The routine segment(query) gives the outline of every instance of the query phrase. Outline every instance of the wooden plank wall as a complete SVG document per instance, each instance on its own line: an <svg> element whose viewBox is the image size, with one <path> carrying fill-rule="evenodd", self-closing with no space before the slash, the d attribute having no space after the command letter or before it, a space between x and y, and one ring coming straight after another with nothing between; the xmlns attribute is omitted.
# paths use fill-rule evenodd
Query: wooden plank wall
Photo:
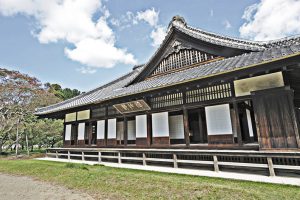
<svg viewBox="0 0 300 200"><path fill-rule="evenodd" d="M252 93L255 116L259 143L261 149L286 148L299 148L299 135L297 122L293 100L293 91L288 88L278 88L276 89L270 89L266 90L258 91Z"/></svg>

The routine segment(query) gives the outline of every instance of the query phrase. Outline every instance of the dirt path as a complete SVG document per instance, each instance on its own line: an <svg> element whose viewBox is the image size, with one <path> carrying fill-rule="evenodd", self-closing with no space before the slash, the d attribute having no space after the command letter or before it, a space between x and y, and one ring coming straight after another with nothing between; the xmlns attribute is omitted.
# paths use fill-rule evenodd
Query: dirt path
<svg viewBox="0 0 300 200"><path fill-rule="evenodd" d="M18 200L22 199L31 200L92 200L93 198L86 194L76 191L70 190L61 186L57 186L49 184L44 182L31 179L32 178L25 177L0 174L0 200Z"/></svg>

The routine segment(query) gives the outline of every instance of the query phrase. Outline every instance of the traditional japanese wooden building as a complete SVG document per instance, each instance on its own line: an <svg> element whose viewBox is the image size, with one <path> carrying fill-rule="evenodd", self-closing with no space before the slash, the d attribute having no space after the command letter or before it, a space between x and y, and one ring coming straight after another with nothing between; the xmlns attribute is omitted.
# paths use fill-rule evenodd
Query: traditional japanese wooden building
<svg viewBox="0 0 300 200"><path fill-rule="evenodd" d="M111 82L71 99L50 106L37 109L36 114L41 117L64 119L64 147L82 147L171 148L258 149L262 150L269 149L300 149L299 131L300 103L300 37L292 37L266 42L250 41L219 35L188 26L182 17L175 16L170 23L166 37L158 49L146 64L134 67L129 73Z"/></svg>

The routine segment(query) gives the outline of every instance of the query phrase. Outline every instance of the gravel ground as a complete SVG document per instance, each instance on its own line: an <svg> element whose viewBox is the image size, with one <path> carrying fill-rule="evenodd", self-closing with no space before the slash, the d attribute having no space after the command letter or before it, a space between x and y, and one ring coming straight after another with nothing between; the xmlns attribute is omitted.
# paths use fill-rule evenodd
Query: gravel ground
<svg viewBox="0 0 300 200"><path fill-rule="evenodd" d="M40 181L35 180L31 178L21 176L17 176L2 174L0 174L0 200L22 200L20 199L28 200L86 200L94 200L91 196L78 191L68 189L62 186L51 185L51 184Z"/></svg>

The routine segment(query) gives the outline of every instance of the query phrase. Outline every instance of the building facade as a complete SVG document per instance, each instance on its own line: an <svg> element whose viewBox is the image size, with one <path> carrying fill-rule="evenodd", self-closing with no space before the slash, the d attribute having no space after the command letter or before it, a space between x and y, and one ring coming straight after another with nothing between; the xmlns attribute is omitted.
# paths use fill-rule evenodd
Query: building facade
<svg viewBox="0 0 300 200"><path fill-rule="evenodd" d="M170 22L167 35L159 48L146 64L133 67L131 72L109 83L71 99L46 107L37 109L36 113L39 117L64 119L64 147L69 147L162 148L247 149L274 150L300 149L299 129L300 105L300 37L292 37L266 42L259 42L242 40L219 35L188 26L182 17L176 16Z"/></svg>

